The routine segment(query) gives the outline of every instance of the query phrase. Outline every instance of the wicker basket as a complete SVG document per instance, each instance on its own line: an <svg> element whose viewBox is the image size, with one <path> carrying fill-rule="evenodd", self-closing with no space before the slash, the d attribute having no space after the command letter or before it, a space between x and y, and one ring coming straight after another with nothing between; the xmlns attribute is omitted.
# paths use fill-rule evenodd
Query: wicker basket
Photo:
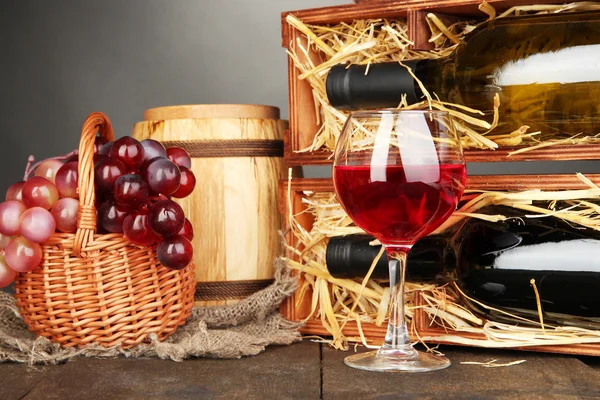
<svg viewBox="0 0 600 400"><path fill-rule="evenodd" d="M167 269L157 260L155 247L146 248L133 245L121 234L97 235L94 182L93 151L96 132L111 142L115 137L108 117L101 113L93 113L86 119L82 131L79 149L79 176L80 206L78 218L78 228L75 234L55 234L42 246L43 258L41 266L32 272L18 274L15 285L17 303L25 322L31 331L67 347L80 346L93 343L108 347L116 346L131 347L147 339L150 334L156 334L159 340L163 340L184 324L192 310L196 283L193 264L180 271Z"/></svg>

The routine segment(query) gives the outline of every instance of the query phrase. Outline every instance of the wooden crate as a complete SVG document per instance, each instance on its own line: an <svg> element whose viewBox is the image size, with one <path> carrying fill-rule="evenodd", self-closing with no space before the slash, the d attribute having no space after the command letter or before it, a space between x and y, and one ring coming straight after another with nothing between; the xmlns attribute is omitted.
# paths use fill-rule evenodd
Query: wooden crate
<svg viewBox="0 0 600 400"><path fill-rule="evenodd" d="M573 174L565 175L515 175L493 176L468 176L467 181L467 187L487 190L518 191L534 189L551 190L572 190L588 188ZM296 179L291 182L291 193L288 193L288 181L283 179L280 183L279 194L279 204L280 212L285 216L289 215L288 204L291 204L291 211L297 220L305 229L310 230L312 226L312 216L302 212L307 206L301 201L305 191L330 193L334 191L332 179ZM310 293L304 296L300 302L297 293L282 303L280 311L287 319L295 321L306 321L300 332L306 334L327 336L328 332L323 326L320 319L314 318L306 320L310 313L311 298ZM419 336L426 336L435 338L450 334L470 339L486 339L481 335L450 331L440 327L432 326L428 315L423 311L416 311L413 321L414 327ZM525 347L519 349L531 351L600 356L600 344ZM373 324L362 324L362 330L366 337L376 343L382 342L386 332L386 324L379 327ZM359 337L359 332L356 323L348 323L343 331L344 335L348 337ZM286 239L288 243L296 245L297 240L290 231L286 230L287 234ZM585 175L595 183L600 185L600 174ZM445 344L443 340L434 340L428 342Z"/></svg>
<svg viewBox="0 0 600 400"><path fill-rule="evenodd" d="M285 19L288 14L293 14L307 24L332 24L360 19L381 18L407 19L409 38L414 44L415 49L424 50L430 49L431 45L428 41L430 33L425 17L431 11L447 23L461 19L486 18L485 14L478 10L481 0L405 0L401 1L377 0L363 0L358 3L331 7L284 12L282 16L282 46L289 49L296 49L298 38L304 45L308 42L303 34L287 24ZM289 165L323 165L332 163L330 151L321 151L297 153L310 145L319 129L316 116L311 87L308 82L299 79L300 72L288 58L289 109L290 117L290 129L285 136L285 157ZM523 147L503 147L495 151L474 149L465 150L466 160L472 162L507 161L563 160L585 160L597 158L600 154L600 144L581 144L569 146L554 146L517 154L507 158L508 154ZM500 12L519 5L544 4L562 4L564 0L491 0L487 2ZM317 53L310 49L308 56L316 65L323 61Z"/></svg>

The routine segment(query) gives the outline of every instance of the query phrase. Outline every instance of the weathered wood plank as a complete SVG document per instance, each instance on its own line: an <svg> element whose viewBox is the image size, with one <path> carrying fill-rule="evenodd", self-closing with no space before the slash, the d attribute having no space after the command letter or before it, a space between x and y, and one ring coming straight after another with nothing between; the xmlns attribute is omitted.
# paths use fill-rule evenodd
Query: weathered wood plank
<svg viewBox="0 0 600 400"><path fill-rule="evenodd" d="M182 362L154 359L97 359L77 358L63 365L46 367L37 372L26 365L12 364L0 364L0 399L6 400L19 399L47 399L139 399L143 400L164 399L318 399L320 390L320 356L319 345L308 341L289 346L274 346L258 356L234 360L195 359Z"/></svg>
<svg viewBox="0 0 600 400"><path fill-rule="evenodd" d="M598 398L600 394L600 371L592 368L575 357L508 351L443 347L442 350L453 363L451 367L445 370L421 374L385 373L372 373L349 368L342 361L349 354L323 347L323 400L352 398L369 399L522 399L561 399ZM478 365L464 365L459 363L466 361L487 362L496 358L500 364L518 360L527 360L525 363L508 367L489 368Z"/></svg>

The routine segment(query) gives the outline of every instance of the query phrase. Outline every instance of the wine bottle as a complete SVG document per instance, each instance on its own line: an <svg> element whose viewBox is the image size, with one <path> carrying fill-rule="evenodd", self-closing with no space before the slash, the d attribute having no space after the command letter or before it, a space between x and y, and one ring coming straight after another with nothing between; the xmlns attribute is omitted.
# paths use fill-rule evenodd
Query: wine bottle
<svg viewBox="0 0 600 400"><path fill-rule="evenodd" d="M374 260L380 252L381 245L370 245L375 240L372 236L364 234L355 234L330 238L326 250L326 263L329 273L336 278L345 279L362 278L367 274ZM433 235L420 239L410 250L411 265L417 263L417 267L407 268L406 277L407 281L432 281L445 279L444 275L448 266L452 269L455 264L455 254L448 242L449 238L441 235ZM385 253L379 259L369 278L383 280L389 279L388 259Z"/></svg>
<svg viewBox="0 0 600 400"><path fill-rule="evenodd" d="M333 107L344 110L398 107L404 94L410 104L424 99L422 91L406 67L420 80L429 92L437 94L441 100L464 105L483 111L490 119L493 114L494 95L500 96L500 122L496 132L507 133L526 125L530 126L530 132L540 131L544 135L585 133L596 135L600 130L600 12L586 12L497 19L483 24L470 33L448 58L402 61L406 68L398 63L371 64L367 73L367 65L336 65L329 72L326 85L328 99Z"/></svg>
<svg viewBox="0 0 600 400"><path fill-rule="evenodd" d="M600 317L600 232L591 229L575 227L557 218L522 218L514 208L499 206L490 206L481 211L513 217L505 221L494 223L476 219L469 219L449 235L432 235L418 241L409 252L406 272L408 281L443 281L456 280L460 287L473 298L501 308L537 310L537 301L529 280L534 279L541 298L542 308L547 312L589 317ZM328 269L334 277L345 278L364 277L381 247L369 245L373 238L366 235L351 235L344 237L331 238L327 248L326 259ZM375 269L373 278L384 279L387 272L387 257L382 257Z"/></svg>

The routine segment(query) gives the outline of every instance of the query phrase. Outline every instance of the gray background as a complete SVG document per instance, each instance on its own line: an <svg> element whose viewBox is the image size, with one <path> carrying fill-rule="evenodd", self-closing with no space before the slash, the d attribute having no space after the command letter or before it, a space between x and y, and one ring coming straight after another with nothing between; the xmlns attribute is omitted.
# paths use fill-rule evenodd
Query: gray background
<svg viewBox="0 0 600 400"><path fill-rule="evenodd" d="M142 119L143 110L154 106L191 103L251 103L276 105L281 108L283 118L287 118L287 60L281 41L281 11L348 3L352 0L46 0L0 0L0 194L12 183L21 179L27 156L33 154L39 159L66 153L77 147L79 130L86 115L95 110L106 112L113 122L117 136L130 134L133 123ZM501 166L469 165L469 173L504 173L576 171L587 172L600 170L595 162L511 164ZM305 176L327 176L331 170L327 167L305 169Z"/></svg>

